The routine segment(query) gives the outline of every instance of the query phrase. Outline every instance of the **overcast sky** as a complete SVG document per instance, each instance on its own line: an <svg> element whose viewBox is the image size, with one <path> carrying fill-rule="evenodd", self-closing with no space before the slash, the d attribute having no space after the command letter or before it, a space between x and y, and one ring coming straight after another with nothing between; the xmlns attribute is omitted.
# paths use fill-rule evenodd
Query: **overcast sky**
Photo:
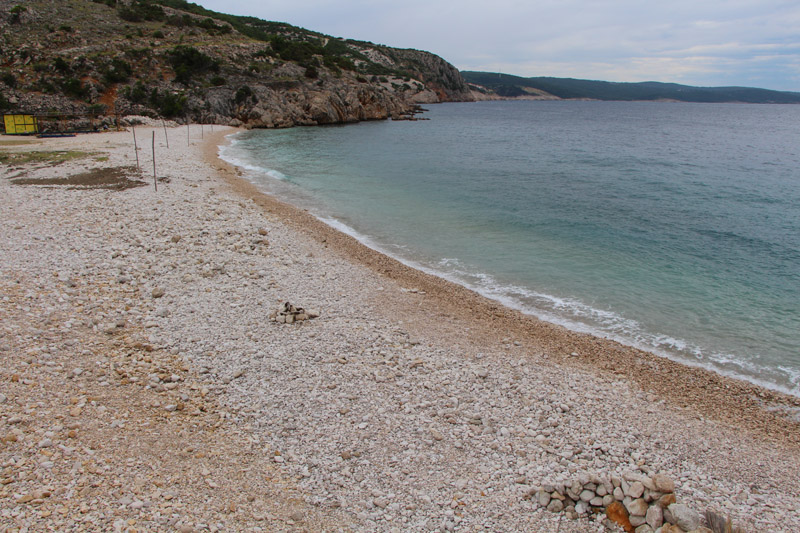
<svg viewBox="0 0 800 533"><path fill-rule="evenodd" d="M676 0L657 2L642 0L447 0L193 0L211 10L285 22L330 35L364 40L396 47L423 49L440 55L461 70L499 71L522 76L557 76L619 81L663 81L705 86L737 85L800 91L800 0Z"/></svg>

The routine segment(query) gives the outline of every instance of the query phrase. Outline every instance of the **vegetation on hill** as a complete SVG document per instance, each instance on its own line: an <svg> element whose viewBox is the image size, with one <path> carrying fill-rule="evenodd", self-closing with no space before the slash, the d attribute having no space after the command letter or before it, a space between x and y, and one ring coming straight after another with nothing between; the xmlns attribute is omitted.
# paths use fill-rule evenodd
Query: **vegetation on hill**
<svg viewBox="0 0 800 533"><path fill-rule="evenodd" d="M505 74L482 72L465 71L461 73L468 83L483 87L501 97L512 98L529 96L533 90L540 91L561 99L586 99L627 101L642 100L646 101L667 100L716 103L729 102L758 103L800 103L800 93L775 91L757 88L735 87L696 87L670 83L649 82L633 83L622 83L565 78L539 77L526 78Z"/></svg>
<svg viewBox="0 0 800 533"><path fill-rule="evenodd" d="M265 127L352 121L403 115L412 111L415 103L469 99L470 91L456 69L437 56L423 51L401 50L365 42L336 38L284 23L218 13L184 0L0 0L0 95L0 108L41 114L100 112L160 116L189 121L215 121Z"/></svg>

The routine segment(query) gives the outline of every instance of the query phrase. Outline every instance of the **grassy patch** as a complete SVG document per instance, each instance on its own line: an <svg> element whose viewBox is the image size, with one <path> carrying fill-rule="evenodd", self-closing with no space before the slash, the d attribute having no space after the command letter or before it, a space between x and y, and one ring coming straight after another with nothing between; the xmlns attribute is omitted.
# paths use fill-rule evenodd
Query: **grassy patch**
<svg viewBox="0 0 800 533"><path fill-rule="evenodd" d="M54 166L71 160L89 157L94 154L80 151L41 151L19 152L4 152L0 151L0 163L10 165L43 164L47 166Z"/></svg>
<svg viewBox="0 0 800 533"><path fill-rule="evenodd" d="M100 189L123 190L146 185L146 182L136 179L140 175L134 167L113 167L109 168L98 168L62 178L17 178L10 180L14 185L64 186L73 189Z"/></svg>

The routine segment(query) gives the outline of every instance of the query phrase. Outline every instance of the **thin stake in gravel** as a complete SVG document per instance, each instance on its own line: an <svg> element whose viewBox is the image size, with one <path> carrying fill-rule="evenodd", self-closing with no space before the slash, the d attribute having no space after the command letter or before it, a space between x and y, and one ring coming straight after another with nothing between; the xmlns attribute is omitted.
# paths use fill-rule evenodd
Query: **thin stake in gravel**
<svg viewBox="0 0 800 533"><path fill-rule="evenodd" d="M154 186L156 193L157 191L157 185L156 170L155 147L155 132L153 129L152 134L152 142L153 164L153 170Z"/></svg>
<svg viewBox="0 0 800 533"><path fill-rule="evenodd" d="M190 144L190 127L188 123L187 125L187 146L191 145Z"/></svg>
<svg viewBox="0 0 800 533"><path fill-rule="evenodd" d="M169 144L167 130L166 125L164 120L162 120L163 129L164 129L166 143L166 147L169 148Z"/></svg>
<svg viewBox="0 0 800 533"><path fill-rule="evenodd" d="M204 137L204 127L202 123L201 125L201 139L205 138Z"/></svg>
<svg viewBox="0 0 800 533"><path fill-rule="evenodd" d="M137 168L137 171L141 172L141 170L138 155L138 147L136 139L135 130L135 126L132 126L133 136L134 140L135 152Z"/></svg>

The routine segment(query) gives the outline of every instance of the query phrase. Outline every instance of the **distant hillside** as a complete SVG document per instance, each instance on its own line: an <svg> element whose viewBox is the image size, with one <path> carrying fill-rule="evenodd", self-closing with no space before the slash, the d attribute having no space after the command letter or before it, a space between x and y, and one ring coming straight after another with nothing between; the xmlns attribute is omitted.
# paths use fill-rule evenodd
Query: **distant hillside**
<svg viewBox="0 0 800 533"><path fill-rule="evenodd" d="M183 0L0 0L0 112L134 114L172 118L180 121L242 124L253 127L282 127L303 124L323 124L408 116L418 103L472 99L469 89L456 68L429 52L393 48L360 41L336 38L283 23L217 13Z"/></svg>
<svg viewBox="0 0 800 533"><path fill-rule="evenodd" d="M505 74L483 72L463 71L462 75L467 82L478 87L472 87L479 93L489 96L494 95L505 98L572 99L612 100L623 101L647 101L668 100L690 102L723 103L730 102L753 103L800 103L800 93L741 87L697 87L668 83L651 82L625 83L585 80L568 78L536 77L526 78Z"/></svg>

